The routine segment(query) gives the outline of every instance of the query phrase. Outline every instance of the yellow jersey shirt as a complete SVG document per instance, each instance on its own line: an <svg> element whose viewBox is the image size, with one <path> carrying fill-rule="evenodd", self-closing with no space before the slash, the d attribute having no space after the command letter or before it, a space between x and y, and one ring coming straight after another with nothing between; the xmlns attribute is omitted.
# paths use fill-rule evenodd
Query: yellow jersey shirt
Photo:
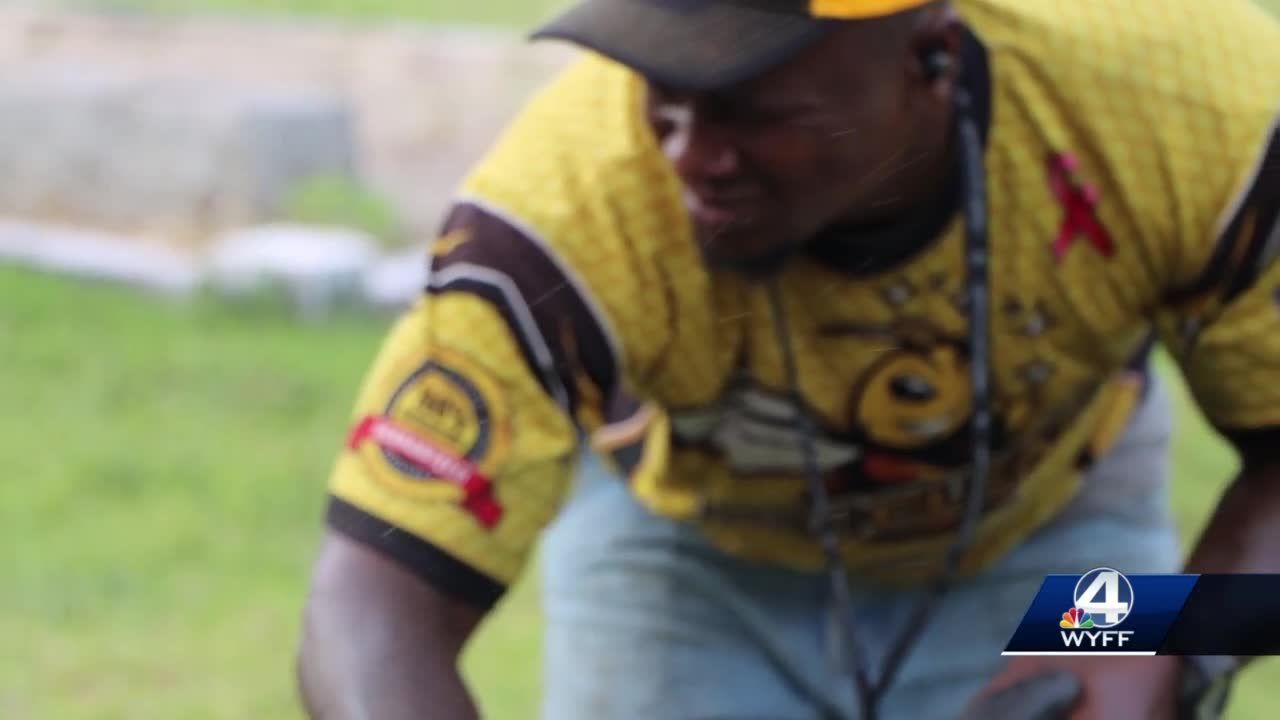
<svg viewBox="0 0 1280 720"><path fill-rule="evenodd" d="M677 184L643 117L644 82L618 64L586 55L536 96L467 179L445 228L430 248L430 279L424 296L396 324L368 375L331 482L330 524L395 556L441 588L480 606L492 604L515 577L564 499L584 438L614 463L641 502L660 514L697 524L726 553L804 570L820 568L821 554L806 528L809 505L795 418L805 412L818 428L817 456L832 493L849 566L864 577L896 584L918 583L936 573L960 518L971 416L962 219L956 216L912 252L884 266L854 270L819 254L797 257L777 277L796 355L800 402L792 401L765 285L704 265ZM973 31L964 66L984 124L990 210L995 460L978 537L963 570L980 571L1057 513L1077 494L1083 472L1117 440L1141 394L1145 354L1158 337L1179 361L1202 408L1218 427L1238 432L1280 427L1280 28L1245 0L1077 0L962 0L956 6Z"/></svg>

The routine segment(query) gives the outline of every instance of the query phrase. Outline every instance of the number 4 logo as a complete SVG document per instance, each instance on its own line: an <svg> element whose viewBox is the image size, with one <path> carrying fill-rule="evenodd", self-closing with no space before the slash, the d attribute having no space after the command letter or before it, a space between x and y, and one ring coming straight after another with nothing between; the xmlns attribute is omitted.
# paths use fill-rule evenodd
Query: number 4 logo
<svg viewBox="0 0 1280 720"><path fill-rule="evenodd" d="M1120 572L1107 568L1099 568L1084 574L1077 583L1074 590L1074 605L1093 616L1097 628L1110 628L1121 624L1132 611L1134 595L1130 581Z"/></svg>

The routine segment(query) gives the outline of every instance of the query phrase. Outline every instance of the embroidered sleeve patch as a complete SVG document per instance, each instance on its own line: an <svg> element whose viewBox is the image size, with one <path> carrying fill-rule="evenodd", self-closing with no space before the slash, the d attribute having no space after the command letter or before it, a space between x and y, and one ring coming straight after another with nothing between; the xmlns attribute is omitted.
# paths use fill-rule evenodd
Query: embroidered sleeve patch
<svg viewBox="0 0 1280 720"><path fill-rule="evenodd" d="M500 523L504 511L495 494L491 475L507 455L508 445L505 395L486 373L462 354L437 352L435 357L400 376L399 384L391 387L381 411L362 415L349 435L347 446L368 464L372 477L401 493L432 499L455 501L488 530Z"/></svg>

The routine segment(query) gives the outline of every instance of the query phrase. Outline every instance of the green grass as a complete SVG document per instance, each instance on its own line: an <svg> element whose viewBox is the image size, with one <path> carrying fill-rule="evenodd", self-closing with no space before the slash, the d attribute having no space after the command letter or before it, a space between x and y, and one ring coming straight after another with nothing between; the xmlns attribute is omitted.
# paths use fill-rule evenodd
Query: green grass
<svg viewBox="0 0 1280 720"><path fill-rule="evenodd" d="M166 304L125 291L0 267L0 396L8 412L0 437L6 478L0 485L0 563L0 717L17 720L298 718L291 680L291 659L329 464L340 441L351 395L381 336L387 320L349 316L319 327L297 324L271 305ZM465 661L470 681L494 720L525 718L538 699L540 628L533 582L524 582L483 629ZM1178 511L1189 532L1196 532L1234 466L1234 456L1206 429L1178 387L1181 421L1175 454ZM1280 668L1268 663L1246 680L1233 717L1251 720L1274 717Z"/></svg>
<svg viewBox="0 0 1280 720"><path fill-rule="evenodd" d="M290 681L291 654L329 466L341 439L353 391L380 338L386 320L354 317L321 327L296 325L270 306L166 305L119 290L0 268L0 397L7 413L0 434L4 474L0 489L0 716L7 720L269 718L298 717ZM485 629L468 661L477 689L491 703L494 718L514 718L536 693L538 629L535 601L522 586L496 623Z"/></svg>

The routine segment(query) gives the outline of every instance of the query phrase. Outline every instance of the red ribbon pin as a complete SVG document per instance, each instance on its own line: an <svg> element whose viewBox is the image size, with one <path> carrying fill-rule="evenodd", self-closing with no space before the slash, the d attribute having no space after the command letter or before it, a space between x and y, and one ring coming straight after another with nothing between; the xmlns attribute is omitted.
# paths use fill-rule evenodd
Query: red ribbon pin
<svg viewBox="0 0 1280 720"><path fill-rule="evenodd" d="M1054 195L1064 210L1064 218L1052 248L1056 260L1061 262L1077 239L1082 235L1105 257L1112 257L1116 250L1110 234L1097 217L1097 209L1100 199L1099 191L1094 187L1080 182L1078 177L1079 161L1072 153L1059 153L1051 156L1048 161L1050 186Z"/></svg>

